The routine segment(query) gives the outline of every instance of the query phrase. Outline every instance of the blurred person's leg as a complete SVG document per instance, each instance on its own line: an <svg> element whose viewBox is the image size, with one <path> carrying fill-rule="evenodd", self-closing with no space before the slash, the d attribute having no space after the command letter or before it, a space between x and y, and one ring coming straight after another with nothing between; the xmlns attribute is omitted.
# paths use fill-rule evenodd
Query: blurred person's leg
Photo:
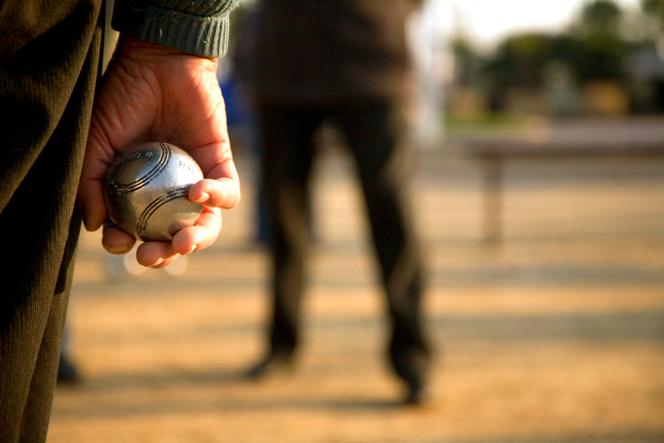
<svg viewBox="0 0 664 443"><path fill-rule="evenodd" d="M398 105L387 101L365 102L341 106L337 118L347 138L347 143L354 157L364 196L374 246L380 269L382 283L385 291L390 322L390 329L387 348L389 359L396 374L405 382L407 390L404 401L415 403L422 401L426 391L432 351L430 340L426 331L422 306L425 289L423 264L419 248L409 192L412 169L412 153L401 139L402 122Z"/></svg>
<svg viewBox="0 0 664 443"><path fill-rule="evenodd" d="M257 190L256 200L254 210L256 224L254 238L257 243L264 244L268 244L270 236L270 228L269 211L267 195L267 188L265 168L269 167L264 159L264 150L259 119L256 112L252 111L254 114L251 120L252 122L250 126L252 150L257 158L258 170L256 186ZM312 243L318 240L314 227L313 210L311 200L307 204L307 218L309 239ZM308 194L309 199L312 194Z"/></svg>
<svg viewBox="0 0 664 443"><path fill-rule="evenodd" d="M46 439L57 370L62 331L64 326L75 246L80 227L80 218L75 212L75 198L82 164L99 58L100 30L97 26L100 2L80 1L45 2L26 0L9 0L0 5L0 27L3 31L0 47L0 125L4 148L0 152L0 230L3 234L3 247L11 254L0 269L0 276L4 287L0 305L0 428L3 442L29 441L40 442Z"/></svg>
<svg viewBox="0 0 664 443"><path fill-rule="evenodd" d="M246 92L251 90L251 82L241 76L247 72L238 71L237 59L234 63L225 63L220 65L219 81L226 107L227 121L228 128L234 141L234 148L240 147L247 150L255 159L258 171L256 183L256 197L253 211L254 219L253 236L252 240L261 244L267 243L269 225L267 219L267 204L260 172L263 151L256 107ZM246 31L240 27L238 36L245 38ZM246 63L245 56L235 55L240 58L241 62Z"/></svg>
<svg viewBox="0 0 664 443"><path fill-rule="evenodd" d="M268 212L267 189L263 177L262 171L259 171L257 181L257 191L254 209L254 218L255 222L254 235L255 242L261 244L267 244L269 241L269 236L270 226ZM259 165L259 169L264 167L263 154L263 149L261 145L255 151Z"/></svg>
<svg viewBox="0 0 664 443"><path fill-rule="evenodd" d="M78 368L71 355L71 348L70 327L65 319L65 324L62 338L62 342L60 350L57 377L57 382L67 384L78 384L81 380L81 376Z"/></svg>
<svg viewBox="0 0 664 443"><path fill-rule="evenodd" d="M308 233L309 195L309 184L315 150L312 136L322 120L322 114L315 109L284 105L263 103L260 107L260 115L263 145L262 170L270 223L271 287L271 303L270 318L267 333L267 351L263 359L247 373L251 377L259 377L273 370L290 363L300 343L301 327L301 304L305 283L305 263L309 237Z"/></svg>

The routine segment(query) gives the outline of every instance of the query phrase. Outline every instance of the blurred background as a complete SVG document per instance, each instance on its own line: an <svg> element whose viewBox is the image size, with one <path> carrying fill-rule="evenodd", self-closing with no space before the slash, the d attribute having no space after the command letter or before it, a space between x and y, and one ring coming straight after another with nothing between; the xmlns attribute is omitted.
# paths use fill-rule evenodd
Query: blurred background
<svg viewBox="0 0 664 443"><path fill-rule="evenodd" d="M476 442L664 442L664 0L563 0L540 2L520 0L426 0L407 24L416 81L407 108L410 127L408 140L416 154L415 209L427 260L430 285L425 311L439 351L434 376L435 401L425 409L403 409L390 404L397 386L381 360L385 320L360 194L341 137L330 127L318 134L323 150L314 186L310 289L307 297L306 344L298 370L291 376L252 384L239 374L262 350L268 271L260 212L256 129L251 93L243 83L242 57L255 2L245 1L233 16L232 49L218 75L227 101L230 132L244 187L241 206L225 215L223 233L215 246L180 261L168 270L141 270L131 256L115 258L102 252L99 233L82 233L68 322L67 354L80 377L60 384L55 397L49 442Z"/></svg>

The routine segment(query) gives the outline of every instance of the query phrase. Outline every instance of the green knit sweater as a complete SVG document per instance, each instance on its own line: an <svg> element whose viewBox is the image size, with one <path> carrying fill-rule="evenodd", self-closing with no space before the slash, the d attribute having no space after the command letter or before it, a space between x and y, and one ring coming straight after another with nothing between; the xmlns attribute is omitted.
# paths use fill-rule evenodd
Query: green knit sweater
<svg viewBox="0 0 664 443"><path fill-rule="evenodd" d="M239 0L116 0L112 23L113 28L123 35L171 47L201 56L218 57L225 53L228 45L229 23L229 13L238 4Z"/></svg>

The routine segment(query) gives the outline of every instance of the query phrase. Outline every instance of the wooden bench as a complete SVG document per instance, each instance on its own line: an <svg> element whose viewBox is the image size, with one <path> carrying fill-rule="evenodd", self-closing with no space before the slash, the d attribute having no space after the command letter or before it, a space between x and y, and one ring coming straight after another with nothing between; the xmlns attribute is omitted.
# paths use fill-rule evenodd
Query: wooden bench
<svg viewBox="0 0 664 443"><path fill-rule="evenodd" d="M576 120L553 122L518 135L461 137L453 141L467 154L480 161L483 169L483 239L486 243L494 245L500 244L503 239L503 196L504 168L507 161L513 159L552 160L550 159L607 157L624 158L664 158L664 118L641 118L618 120Z"/></svg>

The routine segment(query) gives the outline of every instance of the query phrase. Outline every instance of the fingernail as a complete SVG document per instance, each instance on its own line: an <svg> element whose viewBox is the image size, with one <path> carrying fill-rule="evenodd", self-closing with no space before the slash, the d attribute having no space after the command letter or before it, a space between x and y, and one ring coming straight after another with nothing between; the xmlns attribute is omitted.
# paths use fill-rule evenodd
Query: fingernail
<svg viewBox="0 0 664 443"><path fill-rule="evenodd" d="M128 243L120 243L122 244L107 245L107 250L112 253L117 254L123 254L130 250L132 246Z"/></svg>
<svg viewBox="0 0 664 443"><path fill-rule="evenodd" d="M151 267L153 267L161 265L164 261L164 259L163 258L159 258L156 262L151 265Z"/></svg>
<svg viewBox="0 0 664 443"><path fill-rule="evenodd" d="M200 197L196 200L196 202L201 203L207 201L209 198L209 194L205 192L203 192Z"/></svg>

